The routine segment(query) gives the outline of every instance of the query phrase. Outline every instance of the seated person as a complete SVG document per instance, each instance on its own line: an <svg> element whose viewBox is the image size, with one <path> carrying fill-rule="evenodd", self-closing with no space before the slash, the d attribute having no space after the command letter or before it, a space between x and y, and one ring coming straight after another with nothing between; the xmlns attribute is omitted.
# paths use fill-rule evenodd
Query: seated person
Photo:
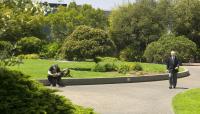
<svg viewBox="0 0 200 114"><path fill-rule="evenodd" d="M55 87L57 83L59 86L63 86L63 84L61 82L61 77L66 76L72 76L70 74L70 70L68 69L63 69L65 70L61 71L58 65L57 64L53 65L49 68L48 73L48 79L50 83L50 85L53 85Z"/></svg>

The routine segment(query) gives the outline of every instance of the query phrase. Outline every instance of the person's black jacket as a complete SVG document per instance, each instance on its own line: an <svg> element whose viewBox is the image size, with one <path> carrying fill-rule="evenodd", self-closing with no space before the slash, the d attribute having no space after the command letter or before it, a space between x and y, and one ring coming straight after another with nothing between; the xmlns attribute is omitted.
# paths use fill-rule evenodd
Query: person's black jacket
<svg viewBox="0 0 200 114"><path fill-rule="evenodd" d="M61 72L60 68L58 66L54 66L54 65L50 67L49 70L49 71L53 74Z"/></svg>
<svg viewBox="0 0 200 114"><path fill-rule="evenodd" d="M172 57L169 57L166 62L167 68L170 72L179 72L177 71L179 70L174 68L179 67L180 64L178 59L176 56L173 62Z"/></svg>

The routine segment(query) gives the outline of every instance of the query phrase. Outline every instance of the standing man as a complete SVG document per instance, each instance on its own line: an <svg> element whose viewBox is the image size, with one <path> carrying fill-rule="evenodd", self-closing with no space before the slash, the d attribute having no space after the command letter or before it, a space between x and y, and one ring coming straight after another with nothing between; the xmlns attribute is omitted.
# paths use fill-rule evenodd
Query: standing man
<svg viewBox="0 0 200 114"><path fill-rule="evenodd" d="M168 72L169 72L169 82L170 86L169 84L169 89L176 88L177 82L177 75L179 67L179 61L176 56L176 52L175 51L171 51L171 57L169 57L166 63Z"/></svg>

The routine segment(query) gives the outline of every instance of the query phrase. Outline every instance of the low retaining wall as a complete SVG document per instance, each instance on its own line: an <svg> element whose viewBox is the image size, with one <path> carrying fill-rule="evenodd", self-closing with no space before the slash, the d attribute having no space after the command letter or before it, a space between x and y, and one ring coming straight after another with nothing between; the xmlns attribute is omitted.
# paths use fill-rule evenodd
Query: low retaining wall
<svg viewBox="0 0 200 114"><path fill-rule="evenodd" d="M62 81L64 85L88 85L103 84L107 84L124 83L128 83L145 82L154 81L167 80L168 78L168 74L160 74L156 75L148 76L147 75L136 77L124 77L108 78L84 78L78 79L80 78L63 79ZM178 73L178 78L186 77L190 75L189 71L187 69L186 71ZM40 82L44 84L45 85L49 85L49 84L48 80L37 80Z"/></svg>

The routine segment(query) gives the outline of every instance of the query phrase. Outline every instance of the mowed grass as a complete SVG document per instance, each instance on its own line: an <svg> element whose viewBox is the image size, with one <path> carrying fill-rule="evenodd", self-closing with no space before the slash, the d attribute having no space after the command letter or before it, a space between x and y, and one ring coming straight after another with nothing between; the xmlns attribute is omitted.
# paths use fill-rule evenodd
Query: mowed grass
<svg viewBox="0 0 200 114"><path fill-rule="evenodd" d="M182 93L177 94L173 99L173 106L175 113L176 114L200 114L200 88L196 89L192 89Z"/></svg>
<svg viewBox="0 0 200 114"><path fill-rule="evenodd" d="M59 65L61 69L68 68L73 68L86 69L90 69L94 67L96 63L92 62L64 62L52 60L31 59L25 59L27 60L23 60L23 64L18 65L9 67L11 70L15 70L20 71L25 74L30 75L32 79L43 79L47 77L47 72L50 66L54 64L58 64ZM73 77L74 78L87 78L106 77L113 77L126 76L130 76L130 74L121 74L117 72L95 72L88 70L89 71L85 71L71 70L71 74ZM141 63L142 68L143 66L143 71L151 74L154 73L165 73L166 69L166 66L164 65L157 64ZM123 63L130 64L135 64L132 62L125 62Z"/></svg>

